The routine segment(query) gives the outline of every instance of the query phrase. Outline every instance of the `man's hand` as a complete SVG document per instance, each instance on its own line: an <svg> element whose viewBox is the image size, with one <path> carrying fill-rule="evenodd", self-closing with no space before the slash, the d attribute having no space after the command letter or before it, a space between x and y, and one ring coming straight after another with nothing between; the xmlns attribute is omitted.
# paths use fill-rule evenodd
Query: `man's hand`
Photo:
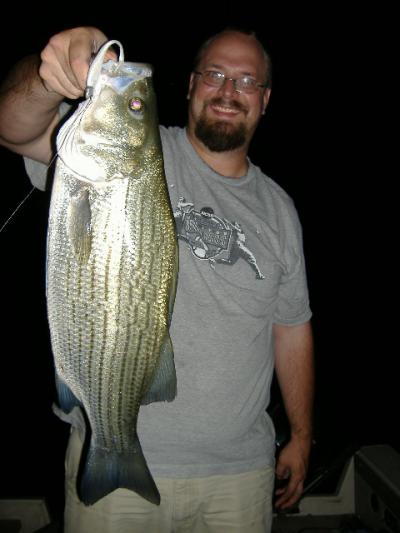
<svg viewBox="0 0 400 533"><path fill-rule="evenodd" d="M53 36L41 53L41 64L39 70L39 74L42 80L44 87L50 92L54 92L64 97L75 99L81 97L84 93L89 66L92 57L107 40L106 35L98 29L93 27L81 27L64 31ZM106 55L106 59L115 59L116 55L112 50L108 50Z"/></svg>
<svg viewBox="0 0 400 533"><path fill-rule="evenodd" d="M307 473L308 463L311 445L311 439L305 438L300 438L292 437L288 444L282 449L278 457L276 468L276 476L279 481L287 480L287 483L276 489L275 493L277 497L275 504L276 508L284 509L292 506L301 496L303 491L304 481Z"/></svg>
<svg viewBox="0 0 400 533"><path fill-rule="evenodd" d="M84 94L89 66L92 56L108 38L104 33L93 27L82 27L64 31L52 37L40 55L32 55L22 59L10 72L0 88L0 144L19 154L47 164L53 159L53 145L52 140L59 123L58 107L64 98L76 99ZM105 59L116 58L114 51L108 50Z"/></svg>

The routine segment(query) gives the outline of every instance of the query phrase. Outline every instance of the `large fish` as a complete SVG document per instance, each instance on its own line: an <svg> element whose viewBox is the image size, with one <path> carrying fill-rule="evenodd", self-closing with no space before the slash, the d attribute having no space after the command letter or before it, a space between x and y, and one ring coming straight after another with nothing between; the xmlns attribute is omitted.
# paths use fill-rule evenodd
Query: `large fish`
<svg viewBox="0 0 400 533"><path fill-rule="evenodd" d="M140 404L173 399L176 393L176 377L169 331L177 274L177 246L174 222L164 172L151 67L145 64L124 62L122 47L118 41L109 41L99 52L89 69L86 98L61 129L57 138L58 155L49 214L47 257L47 300L52 349L54 356L59 402L63 411L68 412L75 406L81 407L87 423L89 442L87 455L82 457L83 471L78 491L84 504L92 504L119 486L133 490L151 502L159 504L160 496L145 460L135 429ZM120 46L120 60L104 62L104 54L113 43Z"/></svg>

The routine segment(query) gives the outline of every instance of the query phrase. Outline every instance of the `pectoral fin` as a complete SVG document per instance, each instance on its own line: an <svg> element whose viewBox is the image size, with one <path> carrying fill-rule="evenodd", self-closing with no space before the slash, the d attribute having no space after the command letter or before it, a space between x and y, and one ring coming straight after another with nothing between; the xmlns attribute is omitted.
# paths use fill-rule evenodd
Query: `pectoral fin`
<svg viewBox="0 0 400 533"><path fill-rule="evenodd" d="M89 193L86 187L83 187L76 192L74 196L72 196L67 215L68 219L67 224L68 235L77 260L81 263L87 263L91 252L92 240L91 209L89 199Z"/></svg>

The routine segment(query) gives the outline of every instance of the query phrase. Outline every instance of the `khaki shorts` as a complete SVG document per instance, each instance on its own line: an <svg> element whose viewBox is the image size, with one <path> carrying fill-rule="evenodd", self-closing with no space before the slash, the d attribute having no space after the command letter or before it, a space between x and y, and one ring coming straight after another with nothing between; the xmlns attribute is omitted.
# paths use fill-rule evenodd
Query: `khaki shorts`
<svg viewBox="0 0 400 533"><path fill-rule="evenodd" d="M274 477L274 468L266 467L255 471L230 475L215 475L203 478L178 479L162 478L154 478L161 496L161 504L157 507L130 490L117 489L91 506L86 506L79 501L76 492L76 474L82 446L78 431L72 430L66 457L66 500L64 521L65 533L270 533L272 518L272 496Z"/></svg>

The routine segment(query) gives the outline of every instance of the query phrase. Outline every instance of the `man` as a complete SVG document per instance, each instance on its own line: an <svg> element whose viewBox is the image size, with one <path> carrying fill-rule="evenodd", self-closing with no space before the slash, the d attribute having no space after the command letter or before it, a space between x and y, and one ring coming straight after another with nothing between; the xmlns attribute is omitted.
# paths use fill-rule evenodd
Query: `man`
<svg viewBox="0 0 400 533"><path fill-rule="evenodd" d="M192 222L180 236L180 265L178 288L171 328L178 382L178 394L174 402L144 405L139 413L138 432L146 459L161 494L161 507L156 507L130 491L120 488L88 508L78 501L75 486L81 442L80 432L73 429L67 453L65 529L69 532L153 531L157 532L188 531L192 533L265 532L271 529L274 474L288 483L277 491L276 507L287 508L300 498L308 464L312 431L313 371L311 326L300 227L293 204L284 191L249 161L247 155L250 142L270 97L270 61L255 36L227 29L214 37L202 46L189 82L189 112L187 129L161 127L165 167L172 205L176 215L183 197L191 209ZM25 156L32 182L44 185L44 168L28 159L48 164L52 158L51 141L59 121L59 106L64 97L77 98L83 95L89 60L107 38L96 28L78 28L55 35L42 52L40 63L32 57L23 61L5 81L0 102L0 140L3 145ZM291 428L290 441L281 451L274 471L274 428L266 412L274 368L278 379ZM233 261L229 248L235 237L230 220L237 222L262 276L254 276L246 261ZM202 212L214 213L212 217L201 216Z"/></svg>

